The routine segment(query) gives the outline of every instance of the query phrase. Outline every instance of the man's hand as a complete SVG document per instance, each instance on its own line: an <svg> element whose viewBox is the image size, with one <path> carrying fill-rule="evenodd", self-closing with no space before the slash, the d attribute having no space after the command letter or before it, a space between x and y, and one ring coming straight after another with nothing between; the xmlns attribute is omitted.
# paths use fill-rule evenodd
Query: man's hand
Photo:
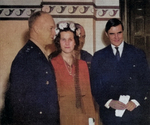
<svg viewBox="0 0 150 125"><path fill-rule="evenodd" d="M109 105L111 108L115 109L122 110L126 109L126 105L125 104L121 102L116 100L112 100Z"/></svg>
<svg viewBox="0 0 150 125"><path fill-rule="evenodd" d="M135 103L131 101L129 101L126 105L126 109L130 111L133 111L136 107Z"/></svg>

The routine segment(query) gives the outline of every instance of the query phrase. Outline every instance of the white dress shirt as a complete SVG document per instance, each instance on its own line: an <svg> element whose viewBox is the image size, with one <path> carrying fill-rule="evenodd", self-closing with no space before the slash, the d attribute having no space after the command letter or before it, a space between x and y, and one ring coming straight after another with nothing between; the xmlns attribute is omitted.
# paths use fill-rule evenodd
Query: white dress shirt
<svg viewBox="0 0 150 125"><path fill-rule="evenodd" d="M118 50L120 54L120 58L122 56L124 44L124 40L118 47L117 45L118 49ZM105 104L105 107L109 109L111 107L109 105L112 100L113 99L109 99ZM139 102L138 102L134 99L130 100L134 103L135 103L136 107L138 107L140 105ZM115 49L116 45L115 47L112 43L111 45L114 55L116 55L116 47Z"/></svg>

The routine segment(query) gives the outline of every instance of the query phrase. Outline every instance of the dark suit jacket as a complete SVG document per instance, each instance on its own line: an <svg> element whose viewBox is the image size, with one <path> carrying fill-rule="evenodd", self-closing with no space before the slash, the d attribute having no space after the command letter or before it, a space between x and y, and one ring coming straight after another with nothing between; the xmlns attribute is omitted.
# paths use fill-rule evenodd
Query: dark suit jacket
<svg viewBox="0 0 150 125"><path fill-rule="evenodd" d="M149 76L150 78L148 66L144 52L138 49L133 46L126 43L124 43L123 53L119 62L117 60L113 53L113 51L110 45L103 49L99 51L95 52L95 53L92 59L91 68L91 82L92 92L94 97L100 106L100 115L103 120L108 120L112 121L116 118L115 115L115 110L110 108L110 109L105 108L105 104L109 99L118 100L120 95L130 95L130 99L134 99L138 101L141 105L132 112L130 112L126 110L125 113L121 119L124 120L130 120L139 117L140 107L142 106L149 82L148 81Z"/></svg>
<svg viewBox="0 0 150 125"><path fill-rule="evenodd" d="M90 62L91 64L92 56L92 55L86 51L84 50L82 50L80 51L81 55L81 59L87 62Z"/></svg>
<svg viewBox="0 0 150 125"><path fill-rule="evenodd" d="M81 50L80 53L81 55L81 59L85 61L86 61L86 62L88 66L89 72L90 70L91 63L92 57L92 55L86 51L85 50Z"/></svg>
<svg viewBox="0 0 150 125"><path fill-rule="evenodd" d="M33 42L29 40L25 46L21 49L15 58L12 64L10 76L10 83L9 88L6 94L5 103L5 107L2 116L2 125L6 124L25 125L58 125L59 123L59 113L58 100L57 93L56 82L52 65L48 61L45 56L42 52Z"/></svg>

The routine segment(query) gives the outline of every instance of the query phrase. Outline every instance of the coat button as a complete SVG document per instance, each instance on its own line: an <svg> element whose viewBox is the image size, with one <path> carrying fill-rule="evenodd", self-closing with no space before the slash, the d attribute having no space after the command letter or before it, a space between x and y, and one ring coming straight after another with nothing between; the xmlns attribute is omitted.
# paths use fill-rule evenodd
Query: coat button
<svg viewBox="0 0 150 125"><path fill-rule="evenodd" d="M42 111L40 111L39 114L42 114Z"/></svg>
<svg viewBox="0 0 150 125"><path fill-rule="evenodd" d="M46 74L48 74L48 71L46 71Z"/></svg>
<svg viewBox="0 0 150 125"><path fill-rule="evenodd" d="M145 97L144 100L147 100L147 97Z"/></svg>
<svg viewBox="0 0 150 125"><path fill-rule="evenodd" d="M47 86L49 83L49 81L46 81Z"/></svg>

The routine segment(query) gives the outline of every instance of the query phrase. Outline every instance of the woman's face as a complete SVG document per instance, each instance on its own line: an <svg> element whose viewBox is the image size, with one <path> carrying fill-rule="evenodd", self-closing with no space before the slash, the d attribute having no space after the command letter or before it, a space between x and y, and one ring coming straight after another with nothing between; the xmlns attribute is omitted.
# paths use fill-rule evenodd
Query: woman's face
<svg viewBox="0 0 150 125"><path fill-rule="evenodd" d="M61 32L60 35L60 45L62 52L67 53L72 53L74 49L75 45L75 43L74 34L70 31L63 31L65 32Z"/></svg>

